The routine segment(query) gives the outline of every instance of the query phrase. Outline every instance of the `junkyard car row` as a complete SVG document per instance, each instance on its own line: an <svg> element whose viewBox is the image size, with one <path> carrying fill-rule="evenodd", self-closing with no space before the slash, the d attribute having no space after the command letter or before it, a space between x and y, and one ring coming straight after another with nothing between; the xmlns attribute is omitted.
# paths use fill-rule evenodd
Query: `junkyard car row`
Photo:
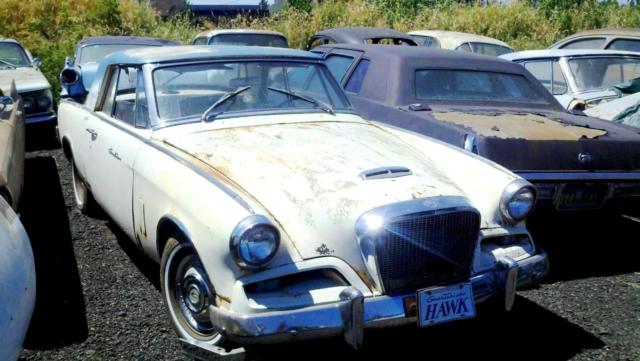
<svg viewBox="0 0 640 361"><path fill-rule="evenodd" d="M591 51L595 60L569 50L550 50L530 61L527 52L509 54L513 49L498 40L461 33L418 31L407 34L379 28L335 28L313 35L308 43L309 52L287 49L287 39L277 31L221 30L203 32L193 39L194 46L178 46L170 40L130 37L100 37L83 39L61 73L62 97L57 109L58 137L71 166L75 203L87 215L100 207L143 253L160 264L161 291L171 323L184 343L192 347L266 344L339 336L356 349L362 345L365 329L414 324L424 327L476 316L475 304L496 301L508 312L513 306L516 289L537 285L549 271L549 260L525 228L530 212L634 212L640 191L640 136L635 128L587 116L570 105L580 100L588 107L595 102L580 92L578 72L589 66L589 76L608 78L601 91L624 92L637 86L637 53ZM56 120L49 83L27 86L18 70L40 75L36 61L14 40L0 40L0 63L17 83L0 98L0 135L4 134L0 190L6 201L6 230L14 244L21 241L27 269L28 240L9 205L17 205L21 191L24 154L24 120ZM33 297L32 267L19 281L7 276L16 266L0 259L0 286L9 281L25 290L20 297ZM33 304L25 301L17 310L24 325ZM600 58L616 69L594 73ZM20 339L7 346L10 360L16 357ZM560 90L572 97L567 104L557 102ZM4 325L1 312L0 333L17 325ZM598 95L597 100L605 104L610 97ZM570 64L587 58L587 66Z"/></svg>

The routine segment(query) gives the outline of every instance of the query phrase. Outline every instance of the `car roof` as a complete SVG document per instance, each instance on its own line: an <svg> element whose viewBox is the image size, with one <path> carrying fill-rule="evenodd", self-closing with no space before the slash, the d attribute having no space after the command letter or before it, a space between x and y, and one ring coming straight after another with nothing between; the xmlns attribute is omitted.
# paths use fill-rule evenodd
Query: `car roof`
<svg viewBox="0 0 640 361"><path fill-rule="evenodd" d="M533 50L523 51L506 54L500 56L501 58L513 61L517 60L539 58L564 57L593 56L620 55L639 57L638 53L626 51L605 50L585 49L544 49L542 50Z"/></svg>
<svg viewBox="0 0 640 361"><path fill-rule="evenodd" d="M316 54L300 50L280 48L264 47L230 46L203 46L188 45L184 46L174 46L151 48L140 48L125 50L111 54L104 59L101 63L114 64L134 64L157 63L172 62L192 60L222 59L229 58L243 58L247 57L256 58L272 57L283 58L293 58L315 60L321 60L320 56Z"/></svg>
<svg viewBox="0 0 640 361"><path fill-rule="evenodd" d="M90 45L120 44L146 45L151 46L162 46L181 45L177 41L159 38L132 36L98 36L94 37L85 37L78 43L78 47Z"/></svg>
<svg viewBox="0 0 640 361"><path fill-rule="evenodd" d="M339 43L364 43L367 39L384 38L393 38L405 40L413 44L415 42L409 35L392 29L372 27L343 27L339 28L334 28L321 31L315 34L314 36L327 36L332 38Z"/></svg>
<svg viewBox="0 0 640 361"><path fill-rule="evenodd" d="M270 30L243 29L210 29L212 30L207 30L198 34L193 38L204 37L212 37L217 35L226 34L257 34L278 36L285 37L285 35L279 32Z"/></svg>
<svg viewBox="0 0 640 361"><path fill-rule="evenodd" d="M565 38L562 41L577 37L592 35L616 35L631 36L635 36L640 37L640 29L636 28L604 28L600 29L595 29L583 31L576 33Z"/></svg>
<svg viewBox="0 0 640 361"><path fill-rule="evenodd" d="M463 44L469 42L479 42L492 44L510 48L512 47L504 42L493 38L481 35L460 32L440 30L418 30L416 31L412 31L408 33L409 35L428 36L437 38L440 43L446 45L442 48L454 49Z"/></svg>
<svg viewBox="0 0 640 361"><path fill-rule="evenodd" d="M9 38L0 38L0 42L9 42L13 43L20 44L17 40Z"/></svg>
<svg viewBox="0 0 640 361"><path fill-rule="evenodd" d="M395 62L402 63L401 66L420 67L456 68L457 70L464 64L464 68L471 67L478 70L486 70L493 71L498 70L510 72L522 73L523 68L519 65L499 58L485 55L435 48L406 46L388 45L358 44L331 44L318 47L318 49L325 48L330 48L352 50L364 52L366 57L373 58L385 58L390 64Z"/></svg>

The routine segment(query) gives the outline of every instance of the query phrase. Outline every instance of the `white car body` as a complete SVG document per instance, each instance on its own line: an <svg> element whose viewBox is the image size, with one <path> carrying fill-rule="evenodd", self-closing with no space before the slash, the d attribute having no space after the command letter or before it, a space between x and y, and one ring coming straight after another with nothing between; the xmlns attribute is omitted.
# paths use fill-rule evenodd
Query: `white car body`
<svg viewBox="0 0 640 361"><path fill-rule="evenodd" d="M238 343L265 343L319 336L362 334L362 326L347 326L340 310L352 304L345 294L364 300L364 310L355 311L367 326L415 322L415 317L405 316L400 297L386 295L373 259L363 254L356 232L356 223L365 212L391 206L427 208L473 207L480 214L481 224L473 258L471 276L485 287L475 295L477 303L488 298L500 288L505 256L513 260L520 270L519 285L533 284L547 272L546 256L536 249L523 221L507 222L501 210L501 197L509 185L528 183L499 165L435 140L367 122L354 113L325 114L319 111L231 116L204 123L198 119L176 124L162 124L155 111L150 111L150 127L135 128L100 111L101 77L109 64L141 64L146 89L154 89L153 70L164 63L232 59L275 58L321 64L321 57L307 52L248 47L186 47L136 50L113 54L103 62L85 104L64 100L59 107L59 131L66 155L72 160L97 201L130 238L150 257L160 262L168 231L179 230L191 241L215 290L215 304L209 307L212 323L226 337ZM238 223L254 214L268 217L282 234L279 249L266 268L254 272L238 267L230 253L230 240ZM269 292L251 291L252 285L321 268L336 271L347 284L332 284L324 279L312 279ZM409 168L409 175L364 179L362 173L392 165ZM517 234L519 241L503 248L491 240ZM149 109L155 109L154 97L148 95Z"/></svg>
<svg viewBox="0 0 640 361"><path fill-rule="evenodd" d="M561 94L553 94L560 103L569 110L573 109L578 105L586 106L588 108L602 102L610 101L621 97L621 93L610 89L600 89L580 90L571 71L569 63L570 59L589 58L614 57L631 57L640 59L640 55L638 53L623 51L578 49L574 50L552 49L534 50L518 52L502 55L499 57L525 65L529 62L552 61L558 61L563 76L567 86L567 91Z"/></svg>
<svg viewBox="0 0 640 361"><path fill-rule="evenodd" d="M17 360L22 352L23 342L29 326L35 304L36 280L34 259L29 239L19 219L12 209L4 200L0 198L0 245L3 250L0 254L0 306L0 356L1 360Z"/></svg>
<svg viewBox="0 0 640 361"><path fill-rule="evenodd" d="M505 52L513 52L512 46L502 41L489 37L481 35L460 32L439 30L418 30L407 33L419 43L419 45L450 50L463 51L497 56L499 54L488 54L482 51L481 46L486 45L499 47L501 50L503 47ZM473 45L481 45L479 47Z"/></svg>

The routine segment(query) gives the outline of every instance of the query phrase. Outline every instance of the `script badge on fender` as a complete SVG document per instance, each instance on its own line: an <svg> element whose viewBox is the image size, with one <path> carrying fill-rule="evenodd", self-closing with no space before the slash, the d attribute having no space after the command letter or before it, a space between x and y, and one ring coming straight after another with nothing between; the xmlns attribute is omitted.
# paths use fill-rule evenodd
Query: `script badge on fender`
<svg viewBox="0 0 640 361"><path fill-rule="evenodd" d="M417 292L418 306L418 323L420 327L425 327L441 323L457 320L476 317L475 307L471 283L464 283L449 286L425 289Z"/></svg>

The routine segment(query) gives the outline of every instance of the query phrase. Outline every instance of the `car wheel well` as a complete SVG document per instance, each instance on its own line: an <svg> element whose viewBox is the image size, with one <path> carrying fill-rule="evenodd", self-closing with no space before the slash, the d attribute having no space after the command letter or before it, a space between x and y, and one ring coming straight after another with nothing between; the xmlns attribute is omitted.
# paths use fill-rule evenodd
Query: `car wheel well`
<svg viewBox="0 0 640 361"><path fill-rule="evenodd" d="M177 235L180 237L174 237L181 241L190 242L188 237L182 226L181 226L177 220L165 217L160 220L157 227L156 238L156 251L159 258L161 258L166 244L169 239L173 236Z"/></svg>
<svg viewBox="0 0 640 361"><path fill-rule="evenodd" d="M67 138L65 136L62 141L63 154L64 154L67 160L71 161L73 158L73 157L70 144Z"/></svg>

